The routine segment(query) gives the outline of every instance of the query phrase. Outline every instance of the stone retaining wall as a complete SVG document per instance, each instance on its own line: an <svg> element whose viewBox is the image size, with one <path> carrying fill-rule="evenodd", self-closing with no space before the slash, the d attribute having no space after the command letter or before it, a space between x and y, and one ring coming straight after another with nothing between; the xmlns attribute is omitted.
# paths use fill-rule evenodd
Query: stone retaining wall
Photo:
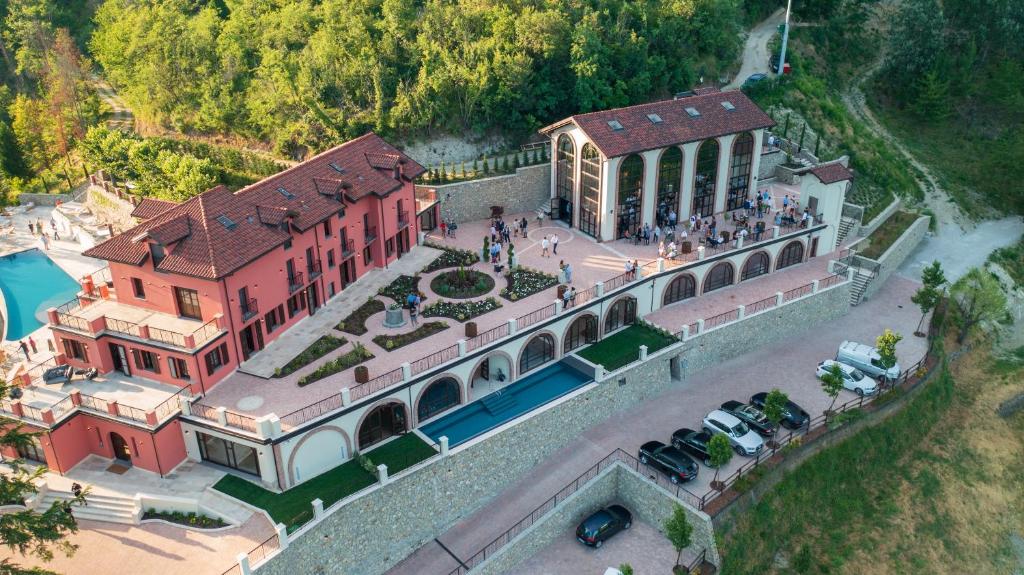
<svg viewBox="0 0 1024 575"><path fill-rule="evenodd" d="M858 233L860 236L867 237L876 230L893 214L900 209L902 205L901 201L897 198L877 216L869 222L861 225Z"/></svg>
<svg viewBox="0 0 1024 575"><path fill-rule="evenodd" d="M863 295L864 299L871 297L884 285L890 275L900 267L906 259L918 246L928 231L930 216L921 216L905 230L901 236L876 260L857 255L854 263L861 264L865 262L879 265L879 271L877 277L873 279L866 289Z"/></svg>
<svg viewBox="0 0 1024 575"><path fill-rule="evenodd" d="M457 223L485 219L491 216L491 206L502 206L506 214L532 211L550 203L550 164L546 164L517 168L517 173L443 185L429 186L437 191L442 217L454 219Z"/></svg>
<svg viewBox="0 0 1024 575"><path fill-rule="evenodd" d="M132 203L121 199L98 186L90 186L88 192L85 204L92 213L99 221L112 224L116 232L121 232L135 226L137 222L130 214L136 208Z"/></svg>
<svg viewBox="0 0 1024 575"><path fill-rule="evenodd" d="M18 196L18 201L22 206L30 202L40 206L55 206L58 201L63 203L72 201L72 196L65 193L55 194L27 193L23 193Z"/></svg>
<svg viewBox="0 0 1024 575"><path fill-rule="evenodd" d="M761 154L758 175L759 181L775 177L776 171L776 167L786 162L786 155L782 150L777 148Z"/></svg>

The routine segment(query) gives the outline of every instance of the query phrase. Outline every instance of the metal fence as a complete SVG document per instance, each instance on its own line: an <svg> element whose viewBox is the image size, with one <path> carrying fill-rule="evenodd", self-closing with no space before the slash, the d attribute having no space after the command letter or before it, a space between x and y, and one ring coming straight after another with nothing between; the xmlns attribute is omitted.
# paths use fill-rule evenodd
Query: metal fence
<svg viewBox="0 0 1024 575"><path fill-rule="evenodd" d="M788 302L810 294L813 292L813 283L809 283L784 292L783 301Z"/></svg>
<svg viewBox="0 0 1024 575"><path fill-rule="evenodd" d="M739 319L739 311L737 307L733 309L709 318L705 319L704 324L704 331L707 331L725 324L730 323Z"/></svg>
<svg viewBox="0 0 1024 575"><path fill-rule="evenodd" d="M131 406L118 403L116 403L117 415L121 417L145 424L147 421L145 411Z"/></svg>
<svg viewBox="0 0 1024 575"><path fill-rule="evenodd" d="M297 410L281 417L282 426L289 427L293 427L314 419L324 414L334 410L343 407L342 394L338 393Z"/></svg>
<svg viewBox="0 0 1024 575"><path fill-rule="evenodd" d="M160 404L153 410L156 416L158 422L171 415L179 412L181 406L180 401L183 396L190 397L191 393L189 388L185 387Z"/></svg>
<svg viewBox="0 0 1024 575"><path fill-rule="evenodd" d="M452 360L458 357L459 346L456 344L410 363L412 375L421 373L442 364Z"/></svg>
<svg viewBox="0 0 1024 575"><path fill-rule="evenodd" d="M554 316L556 312L556 308L554 302L544 307L519 317L516 320L517 330L521 330L534 324Z"/></svg>
<svg viewBox="0 0 1024 575"><path fill-rule="evenodd" d="M489 344L509 334L509 327L506 322L492 329L482 333L473 338L467 339L467 351L472 351Z"/></svg>
<svg viewBox="0 0 1024 575"><path fill-rule="evenodd" d="M186 347L185 337L183 334L150 326L149 329L149 339L184 348Z"/></svg>
<svg viewBox="0 0 1024 575"><path fill-rule="evenodd" d="M380 375L362 384L357 385L351 389L351 399L356 400L372 394L403 381L404 377L403 371L401 367Z"/></svg>
<svg viewBox="0 0 1024 575"><path fill-rule="evenodd" d="M747 315L751 315L774 308L777 302L777 296L773 295L746 306L745 312Z"/></svg>

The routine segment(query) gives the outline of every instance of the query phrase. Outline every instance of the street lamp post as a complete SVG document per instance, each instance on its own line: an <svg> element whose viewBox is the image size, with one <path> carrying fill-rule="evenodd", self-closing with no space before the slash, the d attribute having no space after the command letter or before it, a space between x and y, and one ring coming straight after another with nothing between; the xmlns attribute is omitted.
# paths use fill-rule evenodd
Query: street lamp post
<svg viewBox="0 0 1024 575"><path fill-rule="evenodd" d="M786 59L786 54L788 39L791 4L792 0L787 0L787 4L784 27L779 60L777 74L782 75L784 71Z"/></svg>

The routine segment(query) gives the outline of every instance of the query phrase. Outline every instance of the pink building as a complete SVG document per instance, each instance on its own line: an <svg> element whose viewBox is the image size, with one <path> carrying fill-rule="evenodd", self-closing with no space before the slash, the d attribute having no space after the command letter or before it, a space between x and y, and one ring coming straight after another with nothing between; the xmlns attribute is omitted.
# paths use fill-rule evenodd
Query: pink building
<svg viewBox="0 0 1024 575"><path fill-rule="evenodd" d="M83 279L83 290L76 299L48 313L59 354L58 361L79 368L91 367L118 380L143 382L156 390L188 389L192 395L204 394L237 367L301 319L312 314L367 271L400 258L418 241L414 221L417 211L413 182L425 169L371 132L234 193L220 186L180 204L145 199L133 214L143 222L87 251L85 255L109 261L109 270ZM139 409L133 424L119 416L119 401L107 399L103 407L72 393L72 404L110 411L113 418L83 414L61 428L48 431L39 446L51 468L65 471L90 453L127 460L143 468L164 474L186 457L178 422L162 413Z"/></svg>

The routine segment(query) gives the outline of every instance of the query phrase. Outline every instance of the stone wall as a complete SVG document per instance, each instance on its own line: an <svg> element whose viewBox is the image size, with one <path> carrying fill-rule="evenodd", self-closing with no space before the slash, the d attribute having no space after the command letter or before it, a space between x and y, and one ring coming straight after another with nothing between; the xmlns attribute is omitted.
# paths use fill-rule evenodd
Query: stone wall
<svg viewBox="0 0 1024 575"><path fill-rule="evenodd" d="M100 222L113 224L115 232L121 232L135 226L137 223L131 214L135 207L132 203L121 199L98 186L90 186L86 200L86 206Z"/></svg>
<svg viewBox="0 0 1024 575"><path fill-rule="evenodd" d="M873 279L866 289L863 295L864 299L871 297L884 285L890 275L899 268L906 259L918 246L928 231L930 218L926 216L921 216L905 230L901 236L875 261L861 256L855 257L855 263L860 262L876 263L880 266L877 277Z"/></svg>
<svg viewBox="0 0 1024 575"><path fill-rule="evenodd" d="M21 205L25 205L31 202L40 206L55 206L58 200L63 203L72 201L72 196L66 193L58 194L23 193L18 196L18 200Z"/></svg>
<svg viewBox="0 0 1024 575"><path fill-rule="evenodd" d="M533 211L550 204L550 164L545 164L519 168L515 174L504 175L450 184L432 186L437 192L442 216L460 222L479 220L490 217L492 206L502 206L507 214Z"/></svg>
<svg viewBox="0 0 1024 575"><path fill-rule="evenodd" d="M764 180L775 177L776 173L776 167L780 165L786 161L786 154L781 150L776 148L768 152L762 153L758 171L758 180Z"/></svg>
<svg viewBox="0 0 1024 575"><path fill-rule="evenodd" d="M879 227L893 214L901 208L901 201L897 198L877 216L867 223L860 226L859 235L866 237L875 231Z"/></svg>

